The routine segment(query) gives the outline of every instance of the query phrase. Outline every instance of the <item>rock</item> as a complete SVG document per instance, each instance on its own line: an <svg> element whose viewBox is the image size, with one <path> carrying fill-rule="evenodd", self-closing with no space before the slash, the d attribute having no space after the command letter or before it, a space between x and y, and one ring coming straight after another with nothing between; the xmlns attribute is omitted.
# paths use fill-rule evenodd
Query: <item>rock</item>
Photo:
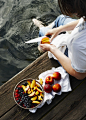
<svg viewBox="0 0 86 120"><path fill-rule="evenodd" d="M37 48L38 46L38 44L37 43L29 44L25 44L25 41L38 37L38 34L39 30L32 22L32 18L37 18L43 22L44 22L46 26L48 24L50 23L60 14L58 6L57 0L1 0L0 3L0 85L1 85L9 79L32 62L41 55Z"/></svg>

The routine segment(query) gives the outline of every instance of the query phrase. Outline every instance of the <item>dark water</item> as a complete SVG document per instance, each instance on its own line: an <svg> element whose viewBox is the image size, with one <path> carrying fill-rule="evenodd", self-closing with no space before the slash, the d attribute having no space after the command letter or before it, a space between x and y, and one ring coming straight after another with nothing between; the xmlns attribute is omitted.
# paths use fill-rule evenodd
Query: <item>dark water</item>
<svg viewBox="0 0 86 120"><path fill-rule="evenodd" d="M60 9L59 11L57 0L0 0L0 85L1 85L12 77L17 73L28 65L41 55L40 54L37 48L37 43L31 44L25 44L25 40L26 41L33 38L38 37L38 28L31 22L32 18L37 18L43 22L44 22L46 26L47 24L52 22L60 13Z"/></svg>

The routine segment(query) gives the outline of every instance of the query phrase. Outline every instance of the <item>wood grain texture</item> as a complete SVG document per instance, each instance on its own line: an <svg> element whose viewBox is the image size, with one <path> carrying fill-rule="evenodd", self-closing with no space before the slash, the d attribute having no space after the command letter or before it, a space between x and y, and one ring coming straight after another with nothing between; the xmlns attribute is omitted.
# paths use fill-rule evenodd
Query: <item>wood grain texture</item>
<svg viewBox="0 0 86 120"><path fill-rule="evenodd" d="M50 120L81 120L86 114L86 80L81 84L70 94L62 101L53 109L45 116L44 116L42 120L46 120L50 118Z"/></svg>
<svg viewBox="0 0 86 120"><path fill-rule="evenodd" d="M0 88L0 114L1 120L34 120L34 119L37 120L41 119L43 120L54 119L54 120L58 118L58 120L63 119L67 119L66 116L67 113L69 118L71 116L70 111L72 111L73 108L70 107L72 106L78 108L78 106L76 107L76 105L80 104L81 105L85 102L85 98L83 93L82 95L83 89L80 93L81 96L80 97L79 103L77 101L77 97L79 100L79 94L78 96L77 92L73 93L74 91L78 91L83 87L79 88L81 85L81 83L85 84L82 82L86 80L80 81L78 80L71 76L70 75L70 80L71 86L73 90L73 91L65 93L62 93L62 95L56 95L51 104L49 105L45 103L45 104L42 108L38 109L37 110L35 114L30 113L28 110L21 109L21 108L16 105L13 99L13 90L15 85L21 80L25 78L35 78L37 79L39 74L43 72L52 68L53 67L58 67L59 65L56 61L52 59L50 60L47 55L47 53L44 53L43 55L39 57L39 58L29 65L24 69L12 78L2 86ZM83 102L80 103L80 101L83 97ZM84 116L86 114L83 114L83 118ZM75 104L74 102L73 100L75 100ZM84 84L83 88L85 86ZM73 111L72 114L74 114ZM85 109L84 107L83 110ZM68 108L67 106L68 104ZM65 108L66 106L66 110ZM77 89L78 87L78 90Z"/></svg>
<svg viewBox="0 0 86 120"><path fill-rule="evenodd" d="M4 115L4 114L12 108L15 104L14 100L13 99L13 90L16 84L21 80L27 78L33 78L37 79L39 74L47 70L52 68L53 67L51 66L56 67L60 64L57 63L57 61L51 60L48 58L47 53L45 53L32 63L29 65L24 69L8 81L3 85L0 87L0 102L1 100L0 105L0 116Z"/></svg>

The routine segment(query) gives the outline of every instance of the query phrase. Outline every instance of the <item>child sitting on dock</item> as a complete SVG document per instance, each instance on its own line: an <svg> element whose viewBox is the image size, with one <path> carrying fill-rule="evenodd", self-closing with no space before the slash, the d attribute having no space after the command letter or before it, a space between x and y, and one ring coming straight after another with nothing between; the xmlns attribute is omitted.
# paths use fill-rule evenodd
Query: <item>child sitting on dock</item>
<svg viewBox="0 0 86 120"><path fill-rule="evenodd" d="M60 51L55 45L49 44L40 44L40 47L45 51L50 51L58 60L64 69L71 75L80 80L84 79L86 76L86 0L58 0L58 3L62 13L64 14L59 16L58 16L56 20L52 23L46 27L42 24L42 22L36 19L33 19L34 24L39 27L40 31L39 32L39 36L49 35L51 36L50 41L51 41L58 35L62 32L66 31L70 31L72 30L71 34L68 37L67 46L68 52L68 56L67 56ZM74 15L75 15L80 19L74 19L70 18Z"/></svg>

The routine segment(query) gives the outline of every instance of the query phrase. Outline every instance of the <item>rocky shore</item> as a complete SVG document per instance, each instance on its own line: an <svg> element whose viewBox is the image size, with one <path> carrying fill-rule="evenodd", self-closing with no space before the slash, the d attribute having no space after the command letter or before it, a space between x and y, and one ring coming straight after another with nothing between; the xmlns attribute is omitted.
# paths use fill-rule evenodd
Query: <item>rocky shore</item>
<svg viewBox="0 0 86 120"><path fill-rule="evenodd" d="M1 85L16 74L17 73L40 56L40 54L37 48L38 47L37 43L31 44L25 44L25 41L38 37L38 29L32 22L32 18L36 18L40 20L46 24L44 25L46 25L52 22L60 13L57 0L0 0L0 85Z"/></svg>

